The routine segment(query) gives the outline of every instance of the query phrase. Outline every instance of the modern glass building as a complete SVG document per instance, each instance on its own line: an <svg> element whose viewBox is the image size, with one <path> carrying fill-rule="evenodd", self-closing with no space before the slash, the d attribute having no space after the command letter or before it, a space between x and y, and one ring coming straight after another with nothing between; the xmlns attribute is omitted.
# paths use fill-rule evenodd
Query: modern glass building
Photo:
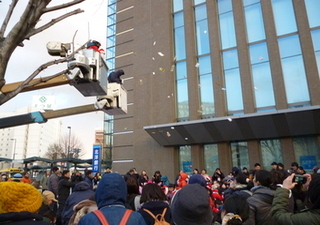
<svg viewBox="0 0 320 225"><path fill-rule="evenodd" d="M282 162L287 169L294 160L307 169L320 164L320 82L319 78L320 64L320 1L314 0L303 1L297 0L163 0L157 1L109 0L108 11L107 64L113 70L124 69L124 86L128 91L128 114L105 119L106 153L107 160L112 160L113 171L124 173L134 166L139 171L146 169L151 176L156 169L172 178L181 170L191 172L193 168L206 169L210 175L218 166L227 174L233 166L252 168L257 161L266 169L270 169L272 161Z"/></svg>

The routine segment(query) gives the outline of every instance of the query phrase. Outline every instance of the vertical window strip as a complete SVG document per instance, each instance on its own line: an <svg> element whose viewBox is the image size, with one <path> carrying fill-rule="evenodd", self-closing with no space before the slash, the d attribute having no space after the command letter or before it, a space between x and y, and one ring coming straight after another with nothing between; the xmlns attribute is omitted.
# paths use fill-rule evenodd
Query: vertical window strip
<svg viewBox="0 0 320 225"><path fill-rule="evenodd" d="M231 48L236 46L236 39L235 28L234 19L231 0L218 0L219 21L220 27L221 44L221 48L224 49Z"/></svg>

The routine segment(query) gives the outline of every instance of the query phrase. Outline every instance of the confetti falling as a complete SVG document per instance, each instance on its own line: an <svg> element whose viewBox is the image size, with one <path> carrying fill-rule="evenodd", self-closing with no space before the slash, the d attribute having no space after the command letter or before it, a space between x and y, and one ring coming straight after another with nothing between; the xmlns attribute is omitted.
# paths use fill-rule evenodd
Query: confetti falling
<svg viewBox="0 0 320 225"><path fill-rule="evenodd" d="M158 52L158 54L162 57L165 55L161 52Z"/></svg>
<svg viewBox="0 0 320 225"><path fill-rule="evenodd" d="M261 55L259 58L259 60L263 60L264 59Z"/></svg>
<svg viewBox="0 0 320 225"><path fill-rule="evenodd" d="M156 41L155 42L154 40L153 45L156 45Z"/></svg>
<svg viewBox="0 0 320 225"><path fill-rule="evenodd" d="M256 90L258 90L258 88L256 87L253 88Z"/></svg>
<svg viewBox="0 0 320 225"><path fill-rule="evenodd" d="M172 127L171 127L172 130L176 128Z"/></svg>
<svg viewBox="0 0 320 225"><path fill-rule="evenodd" d="M158 69L163 72L165 72L165 69L161 67Z"/></svg>
<svg viewBox="0 0 320 225"><path fill-rule="evenodd" d="M196 63L195 66L196 67L198 68L200 64L198 63Z"/></svg>
<svg viewBox="0 0 320 225"><path fill-rule="evenodd" d="M154 56L153 58L152 56L152 60L155 60Z"/></svg>
<svg viewBox="0 0 320 225"><path fill-rule="evenodd" d="M228 120L230 123L232 120L232 118L229 117Z"/></svg>
<svg viewBox="0 0 320 225"><path fill-rule="evenodd" d="M153 75L155 75L155 72L153 72Z"/></svg>
<svg viewBox="0 0 320 225"><path fill-rule="evenodd" d="M144 84L143 83L142 79L140 79L140 85Z"/></svg>
<svg viewBox="0 0 320 225"><path fill-rule="evenodd" d="M168 95L167 98L170 98L170 95Z"/></svg>
<svg viewBox="0 0 320 225"><path fill-rule="evenodd" d="M175 65L172 65L170 71L173 72L175 67Z"/></svg>
<svg viewBox="0 0 320 225"><path fill-rule="evenodd" d="M220 89L225 91L226 89L227 88L222 88Z"/></svg>
<svg viewBox="0 0 320 225"><path fill-rule="evenodd" d="M166 132L167 137L170 137L171 136L170 132Z"/></svg>

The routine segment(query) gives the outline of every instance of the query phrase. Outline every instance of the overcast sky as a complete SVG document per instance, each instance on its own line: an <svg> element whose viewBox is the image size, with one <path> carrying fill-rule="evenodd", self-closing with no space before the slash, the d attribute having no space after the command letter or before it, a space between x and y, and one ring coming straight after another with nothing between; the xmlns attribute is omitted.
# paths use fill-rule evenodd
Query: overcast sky
<svg viewBox="0 0 320 225"><path fill-rule="evenodd" d="M6 73L6 82L10 83L24 80L40 65L54 59L54 57L48 54L46 48L46 43L50 41L59 41L65 43L71 42L76 32L75 43L80 45L84 43L89 39L99 40L105 50L106 36L107 6L107 0L86 0L86 1L71 8L61 10L45 15L40 22L45 23L53 18L78 8L85 10L85 12L75 15L64 20L53 26L47 30L34 36L29 40L24 41L24 47L18 47L11 58ZM57 109L61 109L93 103L95 102L95 97L85 97L73 87L69 85L39 90L26 93L22 93L8 102L0 106L0 112L12 112L18 109L32 104L32 96L37 95L54 95L57 101ZM68 131L67 127L71 126L71 133L83 143L83 150L86 154L84 158L92 158L92 145L94 141L94 131L97 129L103 129L103 112L95 112L60 118L62 121L62 135L67 135ZM28 1L19 1L13 16L13 21L9 24L9 28L15 24L23 11L25 6ZM11 1L5 0L0 3L0 21L1 25ZM43 76L49 76L61 70L67 68L63 66L61 67L56 67L51 70L48 69L39 75ZM53 0L52 5L65 3L72 0Z"/></svg>

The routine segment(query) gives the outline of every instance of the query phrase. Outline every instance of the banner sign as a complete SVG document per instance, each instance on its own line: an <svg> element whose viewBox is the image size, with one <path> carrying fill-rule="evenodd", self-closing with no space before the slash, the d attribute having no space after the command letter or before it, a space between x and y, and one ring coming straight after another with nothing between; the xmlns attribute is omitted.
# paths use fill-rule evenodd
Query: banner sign
<svg viewBox="0 0 320 225"><path fill-rule="evenodd" d="M93 173L100 172L100 168L101 164L100 166L101 158L101 147L103 146L99 145L93 145L93 150L92 167Z"/></svg>

